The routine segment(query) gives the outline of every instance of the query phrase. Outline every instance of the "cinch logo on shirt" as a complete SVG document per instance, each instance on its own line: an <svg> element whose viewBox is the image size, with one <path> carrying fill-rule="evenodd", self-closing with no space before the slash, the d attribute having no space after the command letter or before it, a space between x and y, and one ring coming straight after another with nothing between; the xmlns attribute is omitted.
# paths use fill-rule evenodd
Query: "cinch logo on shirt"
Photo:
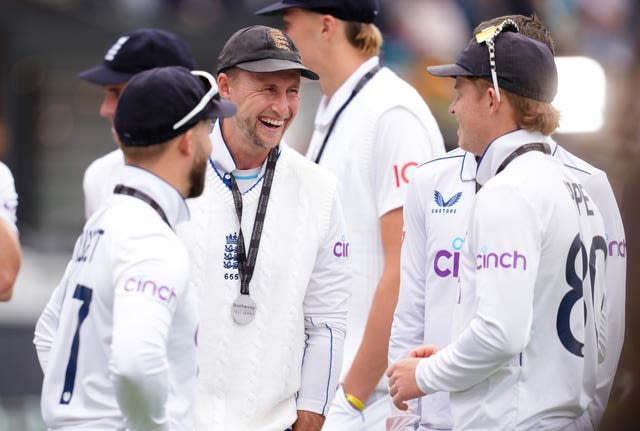
<svg viewBox="0 0 640 431"><path fill-rule="evenodd" d="M462 192L456 193L447 200L443 196L438 190L434 190L434 200L439 208L432 208L432 213L456 213L457 209L453 208L452 207L459 202L462 196Z"/></svg>
<svg viewBox="0 0 640 431"><path fill-rule="evenodd" d="M169 303L177 297L174 290L167 286L153 280L147 279L144 277L131 277L125 282L124 291L129 293L133 292L145 294L164 302Z"/></svg>
<svg viewBox="0 0 640 431"><path fill-rule="evenodd" d="M414 168L418 164L412 161L406 163L400 167L397 165L393 165L394 174L396 187L399 188L401 185L409 183L410 176L407 171L411 168Z"/></svg>
<svg viewBox="0 0 640 431"><path fill-rule="evenodd" d="M498 253L491 252L487 253L485 247L480 254L476 255L476 270L494 268L509 268L526 270L527 265L526 258L523 254L518 253L518 251Z"/></svg>
<svg viewBox="0 0 640 431"><path fill-rule="evenodd" d="M465 240L460 236L454 238L451 245L452 250L443 249L436 252L433 264L434 271L438 276L443 278L450 276L457 278L459 273L460 253Z"/></svg>
<svg viewBox="0 0 640 431"><path fill-rule="evenodd" d="M337 257L345 257L345 258L349 256L349 244L346 240L344 236L343 236L341 240L341 241L336 242L333 247L333 255Z"/></svg>
<svg viewBox="0 0 640 431"><path fill-rule="evenodd" d="M608 243L608 255L611 257L626 257L626 240L622 239L624 240L618 241L613 240Z"/></svg>

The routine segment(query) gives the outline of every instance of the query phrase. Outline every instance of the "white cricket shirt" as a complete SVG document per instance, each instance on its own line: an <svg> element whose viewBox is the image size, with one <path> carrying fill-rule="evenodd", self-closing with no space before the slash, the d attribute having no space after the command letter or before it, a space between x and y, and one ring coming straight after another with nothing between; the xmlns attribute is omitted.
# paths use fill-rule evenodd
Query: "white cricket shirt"
<svg viewBox="0 0 640 431"><path fill-rule="evenodd" d="M348 327L345 345L343 376L348 372L362 339L373 297L382 272L384 261L380 228L380 217L390 211L403 206L407 187L415 166L444 152L443 140L434 118L426 104L417 91L387 68L382 68L370 80L344 110L337 121L323 152L319 164L337 175L341 200L347 225L347 239L354 277L352 294L349 304ZM379 63L378 57L373 57L361 65L343 84L329 100L323 95L315 119L315 128L307 153L308 158L315 160L332 120L336 113L349 97L357 83L365 74ZM377 389L387 390L383 378Z"/></svg>
<svg viewBox="0 0 640 431"><path fill-rule="evenodd" d="M204 195L189 202L192 220L178 229L191 255L193 277L191 286L197 290L201 322L199 334L199 373L197 385L196 428L200 431L250 431L283 430L295 423L297 409L326 414L338 384L342 356L350 283L350 258L335 177L309 161L281 142L254 272L250 285L250 294L256 305L256 317L246 325L239 325L232 319L231 306L240 293L237 252L239 224L230 187L228 173L238 174L235 163L222 137L219 122L211 135L212 143L211 162L207 170ZM263 182L264 165L257 177L244 183L242 197L242 229L247 251Z"/></svg>
<svg viewBox="0 0 640 431"><path fill-rule="evenodd" d="M41 404L44 422L53 430L156 430L191 431L193 426L191 415L196 375L197 312L194 297L187 285L189 270L187 251L172 229L149 204L133 196L114 194L86 223L64 275L37 323L34 342L44 374ZM155 200L164 211L172 227L189 218L188 208L179 192L158 177L140 168L125 166L126 185L138 189Z"/></svg>
<svg viewBox="0 0 640 431"><path fill-rule="evenodd" d="M0 162L0 219L2 219L17 232L16 221L16 213L18 202L18 196L15 189L14 179L10 170L4 163Z"/></svg>
<svg viewBox="0 0 640 431"><path fill-rule="evenodd" d="M461 251L475 194L476 157L460 149L456 149L443 156L418 167L408 191L404 211L405 231L402 252L401 288L393 325L390 346L390 363L406 357L409 350L422 344L435 344L443 347L450 343L451 323L457 293ZM598 366L598 396L589 408L589 415L594 425L598 423L606 406L622 345L624 329L624 316L626 245L622 223L615 197L604 172L590 165L563 149L551 137L545 137L552 154L565 165L584 186L602 213L606 232L608 253L606 268L608 340L606 361ZM411 404L415 413L421 414L420 430L452 429L448 392L439 392L422 398Z"/></svg>
<svg viewBox="0 0 640 431"><path fill-rule="evenodd" d="M416 374L418 384L423 392L449 391L455 429L471 429L562 429L581 416L595 396L597 363L605 354L606 322L603 308L604 294L605 231L600 213L584 188L558 160L536 151L526 153L516 158L497 176L496 171L509 154L524 143L545 141L542 135L519 130L503 136L492 143L479 163L476 179L483 187L477 195L461 259L461 279L456 300L453 343L435 355L420 362ZM586 305L586 319L582 312Z"/></svg>
<svg viewBox="0 0 640 431"><path fill-rule="evenodd" d="M93 161L86 169L83 179L83 188L85 203L85 219L87 219L112 195L115 185L121 182L124 163L124 155L119 148L108 153Z"/></svg>

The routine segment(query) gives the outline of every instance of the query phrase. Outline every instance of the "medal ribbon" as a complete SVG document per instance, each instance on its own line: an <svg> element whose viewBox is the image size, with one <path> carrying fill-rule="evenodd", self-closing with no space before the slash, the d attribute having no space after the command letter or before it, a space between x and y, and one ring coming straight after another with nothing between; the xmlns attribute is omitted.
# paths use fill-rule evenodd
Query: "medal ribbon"
<svg viewBox="0 0 640 431"><path fill-rule="evenodd" d="M246 253L243 233L241 224L243 207L241 194L234 176L230 173L231 188L236 212L240 226L239 230L237 250L237 257L241 283L241 294L249 295L249 285L252 278L255 267L263 226L266 215L267 207L278 154L277 148L273 148L268 155L261 193L260 194L252 234L249 245L249 251Z"/></svg>

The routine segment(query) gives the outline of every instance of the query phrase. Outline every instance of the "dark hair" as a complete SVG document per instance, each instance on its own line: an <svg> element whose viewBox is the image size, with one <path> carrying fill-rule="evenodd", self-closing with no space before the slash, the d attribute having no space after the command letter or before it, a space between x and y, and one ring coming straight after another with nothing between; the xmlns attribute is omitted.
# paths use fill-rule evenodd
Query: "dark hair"
<svg viewBox="0 0 640 431"><path fill-rule="evenodd" d="M486 28L492 26L496 26L500 24L506 19L512 19L517 25L520 33L526 36L539 41L547 45L553 55L555 55L555 43L549 31L541 20L537 15L533 14L532 16L516 15L507 15L487 20L482 22L474 29L473 33L474 35Z"/></svg>

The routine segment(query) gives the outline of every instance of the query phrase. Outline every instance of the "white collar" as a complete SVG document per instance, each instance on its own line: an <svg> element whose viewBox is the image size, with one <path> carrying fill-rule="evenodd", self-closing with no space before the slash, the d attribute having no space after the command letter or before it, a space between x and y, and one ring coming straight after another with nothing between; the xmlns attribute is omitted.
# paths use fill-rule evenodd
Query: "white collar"
<svg viewBox="0 0 640 431"><path fill-rule="evenodd" d="M542 143L548 143L548 138L539 132L531 132L523 129L519 129L501 136L490 143L478 163L476 175L476 180L480 185L484 185L491 178L496 175L498 169L502 163L511 153L524 144L537 142Z"/></svg>
<svg viewBox="0 0 640 431"><path fill-rule="evenodd" d="M362 77L373 68L379 64L379 57L375 55L360 65L338 89L333 95L329 101L325 95L322 96L316 115L315 120L315 126L327 126L332 120L336 113L347 100Z"/></svg>
<svg viewBox="0 0 640 431"><path fill-rule="evenodd" d="M221 122L219 119L216 123L212 132L209 136L212 144L212 149L209 161L214 170L217 175L230 190L231 188L229 174L238 171L237 165L222 135L221 126ZM256 179L256 184L261 181L266 170L266 158ZM279 157L285 144L284 139L279 142L278 157Z"/></svg>
<svg viewBox="0 0 640 431"><path fill-rule="evenodd" d="M136 189L146 194L158 203L164 212L171 227L174 228L177 224L190 219L190 215L188 207L182 195L170 184L155 174L149 171L139 167L131 165L125 165L122 174L122 184Z"/></svg>

